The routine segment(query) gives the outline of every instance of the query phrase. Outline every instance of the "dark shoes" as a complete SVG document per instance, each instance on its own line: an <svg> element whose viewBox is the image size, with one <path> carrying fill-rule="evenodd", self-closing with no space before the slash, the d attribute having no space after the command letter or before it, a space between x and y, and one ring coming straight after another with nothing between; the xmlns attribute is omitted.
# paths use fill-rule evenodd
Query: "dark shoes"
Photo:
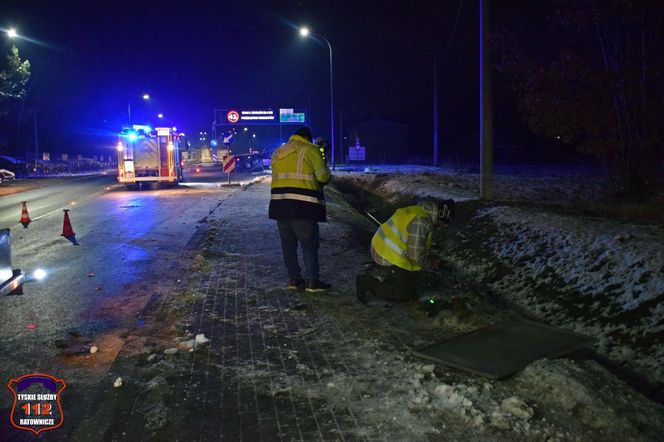
<svg viewBox="0 0 664 442"><path fill-rule="evenodd" d="M309 293L316 293L326 291L330 289L332 285L324 283L318 280L307 280L306 283L305 291Z"/></svg>
<svg viewBox="0 0 664 442"><path fill-rule="evenodd" d="M288 287L289 289L294 290L302 291L305 287L305 283L304 279L300 278L291 278Z"/></svg>

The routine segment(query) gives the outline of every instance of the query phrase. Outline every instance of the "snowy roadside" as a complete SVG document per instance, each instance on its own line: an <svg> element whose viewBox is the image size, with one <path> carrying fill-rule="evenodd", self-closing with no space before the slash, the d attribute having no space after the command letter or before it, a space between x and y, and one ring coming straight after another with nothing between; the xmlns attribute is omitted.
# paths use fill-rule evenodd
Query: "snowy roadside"
<svg viewBox="0 0 664 442"><path fill-rule="evenodd" d="M326 440L451 440L478 441L655 440L664 428L664 409L636 392L595 361L581 358L537 361L508 379L495 381L427 362L412 355L411 349L502 319L508 313L489 303L466 312L443 311L432 321L416 305L372 303L364 307L355 300L353 278L369 260L366 243L375 227L331 191L327 195L330 222L321 225L321 262L324 279L334 283L334 293L312 296L281 289L283 270L277 242L266 226L273 227L264 215L269 188L260 183L236 194L207 220L211 227L200 241L201 250L180 290L150 313L154 329L145 328L114 366L108 384L108 404L99 407L92 433L97 430L97 418L111 427L109 406L127 410L126 414L115 412L121 419L116 434L128 434L186 436L195 439L203 424L190 403L217 411L219 394L234 393L224 397L226 414L235 406L240 417L254 410L253 402L268 409L270 417L296 414L305 421L330 429L328 416L339 416L338 427L331 432L320 431L315 437L302 437L297 426L283 427L280 433L264 433L265 439ZM482 302L481 295L468 288L454 288L453 272L448 269L441 276L443 294L453 289L471 301ZM253 279L237 278L238 272L259 267ZM212 341L201 347L191 341L202 332ZM118 375L126 382L122 388L111 387ZM259 416L258 427L274 420ZM188 415L196 425L183 426ZM224 412L211 416L216 423ZM233 433L217 433L232 438Z"/></svg>
<svg viewBox="0 0 664 442"><path fill-rule="evenodd" d="M363 307L354 300L354 280L350 277L338 286L339 296L306 297L307 309L285 311L263 311L263 321L272 315L294 317L300 325L299 330L276 327L265 332L283 337L289 351L288 358L296 369L282 371L273 364L254 363L239 366L236 374L260 393L274 397L289 396L323 402L331 409L341 411L350 409L358 421L356 437L371 440L612 440L654 440L664 427L664 409L637 393L595 361L586 359L539 360L509 379L496 381L428 363L413 356L409 350L479 326L488 321L498 321L510 313L480 307L464 314L443 311L435 320L427 318L416 305L399 305L383 306L380 301ZM323 244L320 257L323 263L335 263L334 274L354 276L369 258L361 238L374 230L372 225L334 198L327 198L332 221L320 227ZM328 356L329 364L314 363L308 355L316 348L334 348ZM478 295L466 289L456 289L471 301ZM443 282L445 292L453 288Z"/></svg>
<svg viewBox="0 0 664 442"><path fill-rule="evenodd" d="M455 174L429 168L393 172L392 168L378 166L370 168L369 173L338 174L335 178L338 182L356 186L378 195L390 204L397 205L413 197L453 198L472 207L472 216L457 222L442 238L442 258L450 265L470 277L485 283L498 293L545 322L596 337L597 351L660 385L664 384L664 346L661 339L664 329L664 308L661 303L664 293L664 230L661 226L632 223L557 212L552 208L531 208L525 201L576 202L580 207L598 199L601 187L595 176L555 176L551 173L496 177L496 202L487 208L476 202L479 176Z"/></svg>

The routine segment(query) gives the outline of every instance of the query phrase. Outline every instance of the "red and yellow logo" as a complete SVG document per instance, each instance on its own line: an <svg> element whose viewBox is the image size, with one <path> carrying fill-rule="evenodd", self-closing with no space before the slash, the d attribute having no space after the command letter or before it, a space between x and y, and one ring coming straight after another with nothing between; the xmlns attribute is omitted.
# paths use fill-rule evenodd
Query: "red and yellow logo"
<svg viewBox="0 0 664 442"><path fill-rule="evenodd" d="M10 417L12 425L18 429L31 431L36 435L43 431L50 430L60 427L65 420L60 401L61 394L66 388L65 382L61 379L57 379L47 374L28 374L9 381L8 386L14 396L14 403Z"/></svg>

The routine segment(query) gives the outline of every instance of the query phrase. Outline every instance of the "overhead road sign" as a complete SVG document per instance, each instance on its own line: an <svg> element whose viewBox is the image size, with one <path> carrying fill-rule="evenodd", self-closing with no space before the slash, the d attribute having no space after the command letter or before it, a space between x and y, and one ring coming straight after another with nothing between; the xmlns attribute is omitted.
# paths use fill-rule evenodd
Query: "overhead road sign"
<svg viewBox="0 0 664 442"><path fill-rule="evenodd" d="M214 112L215 117L213 125L216 126L231 125L231 126L240 124L245 125L305 125L308 121L306 109L288 108L232 108L230 109L216 109Z"/></svg>

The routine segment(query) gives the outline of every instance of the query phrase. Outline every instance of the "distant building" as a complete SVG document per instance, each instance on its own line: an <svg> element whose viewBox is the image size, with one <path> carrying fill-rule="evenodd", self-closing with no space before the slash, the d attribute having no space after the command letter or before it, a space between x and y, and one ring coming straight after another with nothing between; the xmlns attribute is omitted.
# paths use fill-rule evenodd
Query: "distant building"
<svg viewBox="0 0 664 442"><path fill-rule="evenodd" d="M349 151L349 147L355 146L356 138L359 138L361 145L365 147L365 163L401 163L408 160L408 126L398 123L386 120L379 117L375 117L370 120L350 127L347 132L347 139L344 140L344 159L346 160Z"/></svg>

